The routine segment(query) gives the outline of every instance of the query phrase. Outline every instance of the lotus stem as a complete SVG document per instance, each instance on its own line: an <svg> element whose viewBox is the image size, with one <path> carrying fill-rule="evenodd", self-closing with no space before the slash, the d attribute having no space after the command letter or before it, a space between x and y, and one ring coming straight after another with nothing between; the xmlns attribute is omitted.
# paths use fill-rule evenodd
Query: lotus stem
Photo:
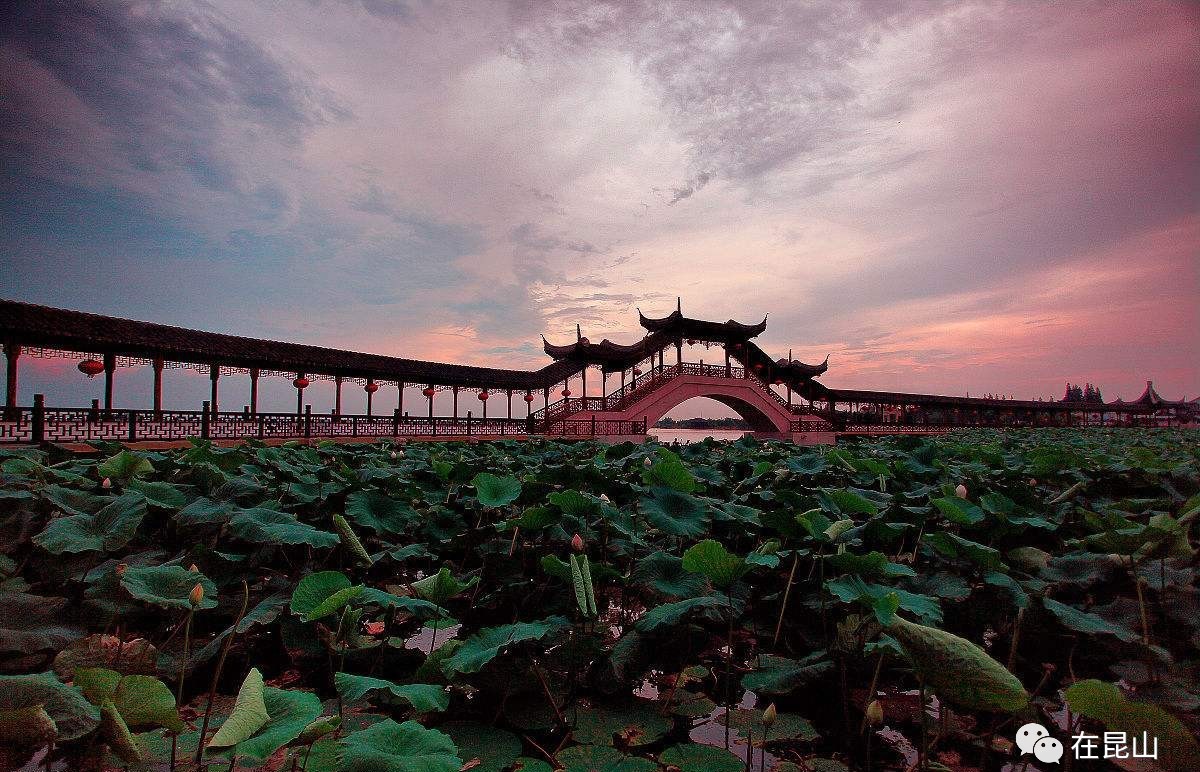
<svg viewBox="0 0 1200 772"><path fill-rule="evenodd" d="M1019 642L1022 625L1025 614L1025 608L1019 608L1015 621L1009 655L1007 663L1007 669L1011 672L1014 668Z"/></svg>
<svg viewBox="0 0 1200 772"><path fill-rule="evenodd" d="M792 565L790 570L781 604L776 627L774 633L772 644L773 648L777 646L791 590L798 564L799 554L794 552Z"/></svg>
<svg viewBox="0 0 1200 772"><path fill-rule="evenodd" d="M182 701L184 682L190 655L190 639L191 625L195 610L194 606L189 608L185 619L183 653L177 685L176 702L177 708L183 705ZM177 758L178 733L172 734L171 759L170 769L175 771Z"/></svg>
<svg viewBox="0 0 1200 772"><path fill-rule="evenodd" d="M871 683L863 705L863 719L860 728L860 734L866 730L868 723L867 709L870 704L875 698L882 667L884 655L882 650L878 656Z"/></svg>
<svg viewBox="0 0 1200 772"><path fill-rule="evenodd" d="M199 737L196 759L197 766L202 763L205 746L206 733L209 723L219 681L228 653L237 634L237 628L247 612L249 598L248 583L243 578L242 582L243 592L243 600L241 608L234 622L230 633L224 641L211 682L206 708Z"/></svg>

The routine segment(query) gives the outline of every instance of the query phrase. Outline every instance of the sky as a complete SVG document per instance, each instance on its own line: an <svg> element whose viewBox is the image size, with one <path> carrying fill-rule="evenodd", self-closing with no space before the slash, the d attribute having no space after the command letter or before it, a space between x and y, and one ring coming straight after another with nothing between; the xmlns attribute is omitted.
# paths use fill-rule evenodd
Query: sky
<svg viewBox="0 0 1200 772"><path fill-rule="evenodd" d="M823 382L835 388L1058 397L1065 381L1096 383L1108 399L1138 397L1148 379L1170 400L1200 392L1200 3L854 2L444 3L394 0L231 2L9 2L0 15L0 297L217 331L426 359L532 369L548 363L539 339L571 340L578 322L587 337L629 343L641 336L636 309L664 316L680 297L689 317L770 322L759 342L770 354L831 363ZM77 401L100 394L65 361L24 359L21 388ZM208 387L204 377L183 370L168 380L167 405L192 408ZM119 374L118 404L142 408L150 375L133 370ZM286 410L295 393L283 382L263 387L268 406ZM717 361L720 352L698 350L687 358Z"/></svg>

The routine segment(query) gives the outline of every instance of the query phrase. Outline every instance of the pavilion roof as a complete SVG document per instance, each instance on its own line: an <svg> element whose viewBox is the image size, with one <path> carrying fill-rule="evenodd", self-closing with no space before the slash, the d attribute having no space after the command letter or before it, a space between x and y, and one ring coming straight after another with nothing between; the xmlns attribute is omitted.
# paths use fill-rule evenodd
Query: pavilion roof
<svg viewBox="0 0 1200 772"><path fill-rule="evenodd" d="M656 318L646 317L638 308L639 320L641 326L652 333L665 332L675 339L684 338L718 342L743 342L760 334L766 330L767 316L759 324L744 324L731 319L725 322L718 322L688 318L682 315L681 304L678 300L676 310L666 317Z"/></svg>

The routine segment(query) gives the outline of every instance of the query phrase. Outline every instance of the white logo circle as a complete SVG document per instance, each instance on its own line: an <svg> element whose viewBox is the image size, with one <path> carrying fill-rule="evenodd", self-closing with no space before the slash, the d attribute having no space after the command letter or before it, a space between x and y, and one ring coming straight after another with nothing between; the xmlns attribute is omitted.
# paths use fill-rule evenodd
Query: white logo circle
<svg viewBox="0 0 1200 772"><path fill-rule="evenodd" d="M1043 726L1037 723L1029 723L1022 726L1017 732L1015 740L1023 755L1033 752L1035 743L1040 739L1049 736L1048 730Z"/></svg>

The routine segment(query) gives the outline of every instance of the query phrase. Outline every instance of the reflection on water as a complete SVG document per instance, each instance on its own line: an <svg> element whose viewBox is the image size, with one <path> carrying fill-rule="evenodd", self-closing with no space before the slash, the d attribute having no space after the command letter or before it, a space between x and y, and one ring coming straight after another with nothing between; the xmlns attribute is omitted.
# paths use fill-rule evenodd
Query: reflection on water
<svg viewBox="0 0 1200 772"><path fill-rule="evenodd" d="M711 437L717 440L723 440L730 441L739 439L750 432L739 430L678 429L651 428L648 432L651 436L657 437L660 443L669 444L676 441L682 444L687 444L701 441L707 437Z"/></svg>

